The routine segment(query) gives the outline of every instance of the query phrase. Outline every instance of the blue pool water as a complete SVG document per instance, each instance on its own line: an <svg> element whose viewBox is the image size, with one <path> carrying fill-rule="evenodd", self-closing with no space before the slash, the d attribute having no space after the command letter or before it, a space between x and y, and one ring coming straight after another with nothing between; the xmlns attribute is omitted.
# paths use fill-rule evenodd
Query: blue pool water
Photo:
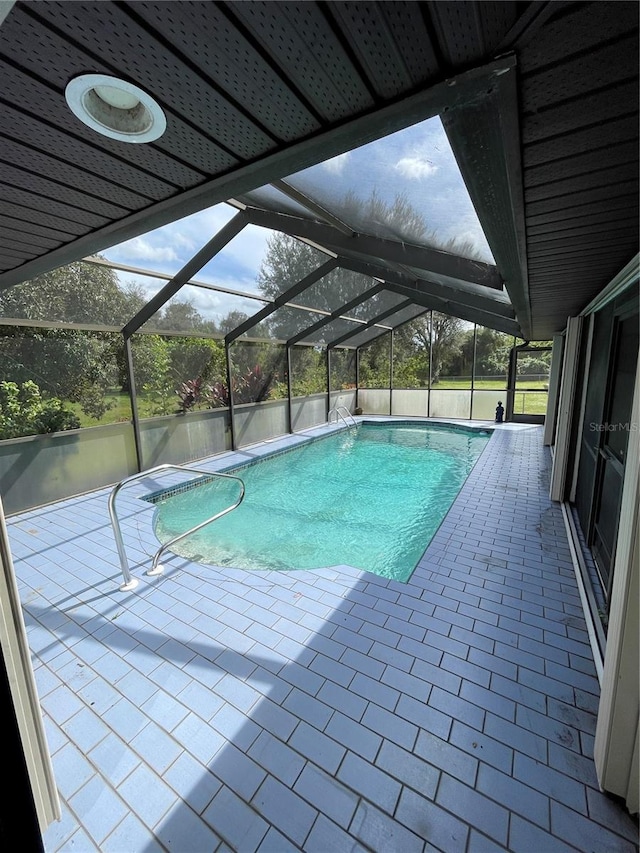
<svg viewBox="0 0 640 853"><path fill-rule="evenodd" d="M172 550L195 561L244 569L310 569L345 564L396 580L407 581L487 442L489 433L423 424L363 424L359 428L343 431L249 465L226 471L243 478L247 495L239 508L177 544ZM170 496L156 498L155 533L163 543L234 502L238 495L238 485L220 478Z"/></svg>

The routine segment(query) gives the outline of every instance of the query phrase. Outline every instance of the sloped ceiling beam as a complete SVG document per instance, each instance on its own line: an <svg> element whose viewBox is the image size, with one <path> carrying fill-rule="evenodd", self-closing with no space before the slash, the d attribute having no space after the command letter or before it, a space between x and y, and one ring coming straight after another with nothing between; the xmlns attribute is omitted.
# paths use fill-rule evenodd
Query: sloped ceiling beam
<svg viewBox="0 0 640 853"><path fill-rule="evenodd" d="M245 212L253 224L279 231L294 236L311 240L339 252L355 252L395 263L405 264L490 288L502 290L504 283L496 268L489 264L464 258L440 251L406 243L362 234L347 235L331 226L284 214L270 212L248 207Z"/></svg>
<svg viewBox="0 0 640 853"><path fill-rule="evenodd" d="M494 258L504 278L505 285L526 339L532 338L532 318L528 279L528 268L519 116L516 74L510 73L501 78L498 96L484 98L462 109L453 109L442 115L441 119Z"/></svg>
<svg viewBox="0 0 640 853"><path fill-rule="evenodd" d="M453 302L439 300L420 292L416 289L408 288L388 282L386 284L387 289L404 296L410 297L414 303L437 311L446 314L518 337L522 337L522 332L519 325L515 320L511 320L473 308L469 308Z"/></svg>
<svg viewBox="0 0 640 853"><path fill-rule="evenodd" d="M286 290L268 305L261 309L226 335L225 340L227 346L243 334L273 313L279 308L284 306L298 295L335 269L338 265L336 260L330 259L300 281Z"/></svg>
<svg viewBox="0 0 640 853"><path fill-rule="evenodd" d="M244 213L238 213L194 256L183 267L123 328L122 332L125 338L128 338L134 333L146 322L198 272L207 263L233 239L248 224Z"/></svg>
<svg viewBox="0 0 640 853"><path fill-rule="evenodd" d="M426 279L417 279L412 275L371 263L340 257L340 266L412 290L434 299L436 305L438 300L451 305L458 305L464 310L478 310L486 314L493 314L500 318L515 320L515 314L511 305L507 302L453 288Z"/></svg>
<svg viewBox="0 0 640 853"><path fill-rule="evenodd" d="M353 229L332 213L323 206L311 199L305 194L296 189L285 180L281 180L272 182L272 186L291 199L304 207L315 216L331 225L341 232L349 236L353 235Z"/></svg>
<svg viewBox="0 0 640 853"><path fill-rule="evenodd" d="M349 311L371 298L383 289L383 284L377 284L370 288L321 319L315 322L314 324L287 340L287 346L291 346L298 342L307 338L331 322L341 317ZM344 317L347 321L352 318Z"/></svg>
<svg viewBox="0 0 640 853"><path fill-rule="evenodd" d="M386 319L415 303L411 298L382 312L369 320L358 329L346 333L337 338L328 345L328 349L332 349L343 344L353 337L361 333L365 330L381 323ZM383 329L379 334L383 334L393 329Z"/></svg>

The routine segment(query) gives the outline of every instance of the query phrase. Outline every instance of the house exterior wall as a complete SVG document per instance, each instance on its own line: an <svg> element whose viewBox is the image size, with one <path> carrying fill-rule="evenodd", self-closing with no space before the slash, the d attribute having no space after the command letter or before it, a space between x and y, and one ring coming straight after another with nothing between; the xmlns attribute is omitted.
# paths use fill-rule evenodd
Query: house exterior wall
<svg viewBox="0 0 640 853"><path fill-rule="evenodd" d="M565 346L563 376L576 379L571 394L560 400L560 413L553 443L556 475L552 480L552 498L562 501L579 527L580 541L575 544L589 560L597 542L599 513L603 506L613 543L610 566L603 568L601 551L596 550L590 576L582 579L600 586L590 600L604 603L599 611L591 614L593 619L602 618L607 637L602 676L602 690L595 746L595 761L601 788L623 798L632 814L639 811L638 779L639 671L638 636L639 621L638 594L638 530L640 435L640 375L637 351L620 350L622 322L638 323L638 275L636 266L635 277L611 297L568 322L568 333L575 333L581 325L579 340ZM621 485L618 493L607 489L608 466L615 465ZM615 431L616 437L612 452L607 436ZM627 327L627 340L633 340L633 325ZM613 400L617 388L618 400Z"/></svg>

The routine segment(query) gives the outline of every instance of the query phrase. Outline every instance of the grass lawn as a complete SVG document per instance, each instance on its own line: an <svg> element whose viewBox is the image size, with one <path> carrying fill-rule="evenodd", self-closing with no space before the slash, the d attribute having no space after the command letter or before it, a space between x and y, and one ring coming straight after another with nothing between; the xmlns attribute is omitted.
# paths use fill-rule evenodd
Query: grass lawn
<svg viewBox="0 0 640 853"><path fill-rule="evenodd" d="M546 412L548 393L547 394L548 382L544 380L534 380L518 379L514 401L514 414L529 414L544 415ZM506 397L506 379L485 379L479 378L474 381L474 390L488 390L500 392ZM471 390L471 379L449 379L444 377L431 390ZM503 404L507 402L503 399Z"/></svg>
<svg viewBox="0 0 640 853"><path fill-rule="evenodd" d="M131 420L131 410L128 394L114 391L105 398L114 404L99 420L90 417L83 412L79 403L65 401L65 406L73 411L79 418L82 428ZM526 382L519 381L518 386L528 391L516 390L514 405L516 414L545 414L547 403L547 383L539 380ZM489 390L499 392L506 398L506 380L498 379L476 379L474 383L475 390ZM471 380L443 378L432 390L471 390ZM156 415L153 402L142 395L138 395L138 409L140 418L147 418ZM177 410L177 401L173 412Z"/></svg>
<svg viewBox="0 0 640 853"><path fill-rule="evenodd" d="M113 404L100 419L96 420L83 412L81 408L81 404L76 402L64 401L65 407L73 411L80 420L82 428L119 422L127 422L131 420L131 407L128 393L114 392L106 395L105 399ZM139 418L146 418L155 416L153 403L140 394L137 399ZM173 412L177 411L177 397Z"/></svg>

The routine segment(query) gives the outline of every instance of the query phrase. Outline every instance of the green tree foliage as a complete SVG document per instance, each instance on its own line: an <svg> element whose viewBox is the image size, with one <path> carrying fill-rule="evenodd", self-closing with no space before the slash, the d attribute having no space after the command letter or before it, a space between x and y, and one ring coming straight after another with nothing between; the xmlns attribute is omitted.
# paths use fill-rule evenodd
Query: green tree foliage
<svg viewBox="0 0 640 853"><path fill-rule="evenodd" d="M117 380L117 366L114 353L120 343L116 335L109 333L88 332L74 329L43 329L14 326L0 326L0 380L22 383L28 381L36 381L43 394L79 403L84 412L94 417L100 417L111 405L103 399L107 389L115 387ZM97 393L103 398L101 403L97 397Z"/></svg>
<svg viewBox="0 0 640 853"><path fill-rule="evenodd" d="M71 324L99 324L121 328L148 302L148 296L139 282L122 287L113 269L77 261L0 293L0 317L34 320L34 327L2 325L0 329L0 380L29 388L35 383L42 400L52 402L51 413L61 399L76 404L85 415L99 422L114 404L114 390L128 391L123 341L119 332L92 332L74 327L40 328L37 322L54 320ZM178 391L182 383L224 375L224 349L219 342L207 339L167 338L140 334L134 340L134 359L138 393L150 395L153 413L170 413L180 406ZM188 301L173 300L153 317L153 324L164 329L206 332L216 331L215 324L205 320ZM60 428L70 423L70 419L59 418ZM17 401L28 404L23 394Z"/></svg>
<svg viewBox="0 0 640 853"><path fill-rule="evenodd" d="M509 363L509 353L514 344L514 337L504 333L483 327L479 327L477 331L476 350L476 377L487 376L498 377L507 375Z"/></svg>
<svg viewBox="0 0 640 853"><path fill-rule="evenodd" d="M451 364L458 352L461 341L461 335L463 328L463 322L457 318L434 311L423 322L431 331L431 380L433 385L438 383L443 372L449 369Z"/></svg>
<svg viewBox="0 0 640 853"><path fill-rule="evenodd" d="M172 331L186 332L217 333L218 329L213 321L205 320L193 304L187 300L181 300L173 299L157 312L150 323L154 329Z"/></svg>
<svg viewBox="0 0 640 853"><path fill-rule="evenodd" d="M26 282L15 285L0 293L0 317L49 321L55 320L70 323L89 323L122 327L141 306L141 294L134 289L128 291L120 286L115 272L109 268L79 261L51 271Z"/></svg>
<svg viewBox="0 0 640 853"><path fill-rule="evenodd" d="M360 387L365 388L388 388L390 377L390 361L389 334L383 334L361 349L360 360Z"/></svg>
<svg viewBox="0 0 640 853"><path fill-rule="evenodd" d="M473 354L473 331L465 331L464 322L454 317L434 311L429 312L399 328L394 335L394 387L413 388L428 388L430 375L432 385L438 384L442 375L453 374L470 374Z"/></svg>
<svg viewBox="0 0 640 853"><path fill-rule="evenodd" d="M429 380L429 354L431 349L431 377L434 384L438 383L441 376L455 369L461 374L470 374L473 354L473 333L466 335L463 320L436 312L430 312L401 328L395 336L396 357L394 366L397 383L404 387L427 387ZM353 193L348 193L339 207L342 218L354 227L377 236L395 238L469 257L480 257L472 245L453 240L443 244L406 197L400 194L388 203L375 191L368 199L362 199ZM258 276L258 284L264 296L273 299L301 280L328 259L325 255L292 237L277 233L269 239L267 252ZM365 292L374 282L368 277L345 270L335 270L291 300L304 306L330 312ZM388 339L384 336L362 349L360 378L363 385L389 387ZM315 322L320 315L281 306L266 322L272 337L289 339ZM349 311L349 317L370 319L376 313L370 301ZM382 306L384 296L374 297Z"/></svg>
<svg viewBox="0 0 640 853"><path fill-rule="evenodd" d="M210 405L204 392L204 386L221 380L227 375L223 343L216 340L203 338L163 337L159 335L138 334L134 336L132 346L134 369L137 391L145 394L151 402L151 414L162 415ZM121 378L126 379L123 362Z"/></svg>
<svg viewBox="0 0 640 853"><path fill-rule="evenodd" d="M347 389L356 387L356 354L355 350L340 349L342 350L332 350L330 363L331 367L331 391Z"/></svg>
<svg viewBox="0 0 640 853"><path fill-rule="evenodd" d="M49 433L79 428L80 424L78 417L64 406L62 401L56 398L43 399L38 384L28 380L20 384L14 382L0 381L0 440L8 439L36 434Z"/></svg>
<svg viewBox="0 0 640 853"><path fill-rule="evenodd" d="M275 388L286 384L286 355L284 345L267 342L251 342L240 339L231 346L231 369L234 386L234 402L260 402L276 395L271 393Z"/></svg>
<svg viewBox="0 0 640 853"><path fill-rule="evenodd" d="M536 376L547 377L549 374L552 354L550 349L544 349L544 347L551 347L552 342L537 342L533 347L541 349L539 352L534 349L524 352L518 357L517 368L518 376Z"/></svg>
<svg viewBox="0 0 640 853"><path fill-rule="evenodd" d="M0 329L0 380L19 383L35 382L43 396L64 399L79 404L84 413L97 420L113 405L106 397L107 389L115 387L117 380L116 352L120 342L114 334L83 331L71 328L44 328L3 325ZM83 262L75 262L0 292L0 316L38 321L56 320L61 322L121 326L141 305L142 295L134 289L127 290L120 287L117 277L111 269Z"/></svg>
<svg viewBox="0 0 640 853"><path fill-rule="evenodd" d="M313 309L330 312L375 286L373 280L361 274L342 269L335 269L294 297L292 302L313 310L309 312L290 307L280 307L265 320L263 326L271 337L287 341L321 318L321 314L314 313ZM275 299L286 290L303 279L328 260L327 256L294 238L280 233L276 233L269 238L267 252L258 274L258 285L262 293L270 299ZM358 306L349 312L350 316L360 317L364 310L363 306ZM259 330L250 331L251 336L258 336Z"/></svg>

